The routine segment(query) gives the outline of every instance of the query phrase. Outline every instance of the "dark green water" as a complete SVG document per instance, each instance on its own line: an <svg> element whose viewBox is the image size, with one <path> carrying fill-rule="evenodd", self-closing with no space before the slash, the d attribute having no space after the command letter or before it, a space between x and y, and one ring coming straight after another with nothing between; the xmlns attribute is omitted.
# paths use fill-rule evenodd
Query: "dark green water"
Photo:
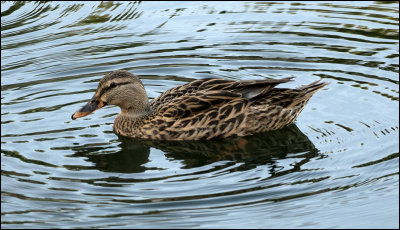
<svg viewBox="0 0 400 230"><path fill-rule="evenodd" d="M399 228L399 2L106 2L1 2L1 9L1 200L1 228ZM295 76L295 81L282 86L295 87L321 79L332 84L315 94L294 124L281 130L245 137L208 141L162 142L134 141L116 136L112 131L112 124L119 108L112 106L104 108L85 118L71 121L71 115L92 97L100 78L107 72L123 68L140 76L151 99L170 88L199 78L216 77L231 79L259 79Z"/></svg>

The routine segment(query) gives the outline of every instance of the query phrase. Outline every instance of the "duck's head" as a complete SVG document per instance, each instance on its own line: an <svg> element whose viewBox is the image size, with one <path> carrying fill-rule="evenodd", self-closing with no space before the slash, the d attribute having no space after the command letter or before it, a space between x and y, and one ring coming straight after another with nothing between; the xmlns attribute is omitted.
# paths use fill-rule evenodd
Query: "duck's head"
<svg viewBox="0 0 400 230"><path fill-rule="evenodd" d="M86 116L98 109L99 109L106 105L118 105L121 109L121 114L137 117L142 116L150 112L150 108L147 95L143 84L137 76L125 70L118 70L107 73L100 81L95 94L89 102L79 110L72 115L72 119Z"/></svg>

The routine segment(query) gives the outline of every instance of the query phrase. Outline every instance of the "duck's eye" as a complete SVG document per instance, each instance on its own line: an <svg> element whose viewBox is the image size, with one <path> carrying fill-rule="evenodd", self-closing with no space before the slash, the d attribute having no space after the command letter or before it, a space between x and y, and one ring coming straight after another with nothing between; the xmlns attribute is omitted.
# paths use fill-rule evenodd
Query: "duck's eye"
<svg viewBox="0 0 400 230"><path fill-rule="evenodd" d="M116 87L116 83L114 82L113 81L110 85L110 88L112 88Z"/></svg>

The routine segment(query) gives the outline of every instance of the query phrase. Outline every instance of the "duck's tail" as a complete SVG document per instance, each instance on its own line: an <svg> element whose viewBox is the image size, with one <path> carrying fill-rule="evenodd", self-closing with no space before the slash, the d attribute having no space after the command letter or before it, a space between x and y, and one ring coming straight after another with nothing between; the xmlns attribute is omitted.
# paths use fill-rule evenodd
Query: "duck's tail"
<svg viewBox="0 0 400 230"><path fill-rule="evenodd" d="M293 93L294 96L291 98L293 98L291 102L287 107L295 107L300 106L302 109L311 97L314 94L325 86L329 84L329 82L319 82L322 80L318 80L308 85L301 86L297 88L296 89Z"/></svg>
<svg viewBox="0 0 400 230"><path fill-rule="evenodd" d="M322 78L321 80L316 81L308 85L305 85L297 88L297 89L302 91L305 98L309 98L319 90L323 88L325 86L331 83L327 82L321 82Z"/></svg>

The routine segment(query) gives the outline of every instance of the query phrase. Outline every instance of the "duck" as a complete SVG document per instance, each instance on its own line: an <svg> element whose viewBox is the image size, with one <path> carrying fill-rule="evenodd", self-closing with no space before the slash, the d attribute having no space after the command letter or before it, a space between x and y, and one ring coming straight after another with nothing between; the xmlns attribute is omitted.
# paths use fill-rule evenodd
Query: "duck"
<svg viewBox="0 0 400 230"><path fill-rule="evenodd" d="M116 116L113 126L113 132L124 137L146 140L207 140L217 138L225 138L235 136L245 136L267 131L279 129L293 123L313 95L329 83L318 81L294 89L286 88L275 88L280 84L292 81L293 77L289 77L278 79L242 80L232 80L220 78L207 78L194 80L188 83L169 89L154 99L149 101L145 88L139 77L126 70L115 70L107 73L99 82L96 92L88 103L72 115L73 120L86 116L107 105L114 105L120 107L120 113Z"/></svg>

